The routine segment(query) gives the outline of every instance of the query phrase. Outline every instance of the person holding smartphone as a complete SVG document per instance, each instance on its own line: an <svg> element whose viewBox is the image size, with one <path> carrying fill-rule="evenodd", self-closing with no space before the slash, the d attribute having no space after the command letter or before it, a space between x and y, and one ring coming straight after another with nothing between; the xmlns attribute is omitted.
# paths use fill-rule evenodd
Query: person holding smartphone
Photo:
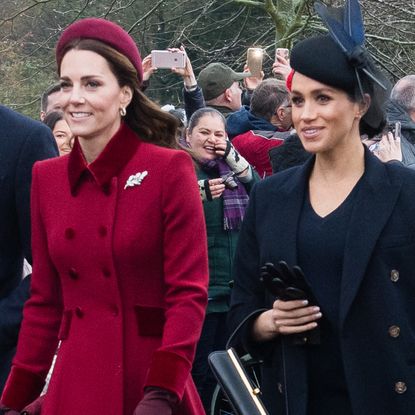
<svg viewBox="0 0 415 415"><path fill-rule="evenodd" d="M361 134L376 135L382 131L386 120L383 107L389 92L388 79L374 66L369 54L357 40L349 40L348 45L360 44L345 54L334 36L324 35L305 39L293 47L290 63L293 69L287 81L291 96L293 124L305 149L314 155L304 165L286 170L258 183L251 192L249 205L241 231L235 259L235 278L229 315L230 329L235 328L247 318L239 333L239 342L254 356L263 359L261 397L269 413L277 415L359 415L363 414L406 415L415 412L415 383L414 360L415 330L415 219L412 211L415 201L415 173L397 163L383 163L361 144ZM307 287L296 300L288 296L304 285L298 269L290 278L290 285L283 285L284 295L277 296L266 289L260 278L261 267L268 263L277 264L283 260L292 268L296 265L302 269ZM344 15L352 8L354 20L360 11L358 1L349 0ZM356 27L349 37L364 30ZM314 329L319 329L320 339L316 339Z"/></svg>

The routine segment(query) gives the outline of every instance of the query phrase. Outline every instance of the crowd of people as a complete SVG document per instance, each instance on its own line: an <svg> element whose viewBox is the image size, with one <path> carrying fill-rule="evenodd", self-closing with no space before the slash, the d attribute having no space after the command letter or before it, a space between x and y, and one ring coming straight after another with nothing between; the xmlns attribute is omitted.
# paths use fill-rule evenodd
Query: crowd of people
<svg viewBox="0 0 415 415"><path fill-rule="evenodd" d="M141 59L135 40L117 24L100 18L81 19L66 27L55 47L59 80L41 96L40 121L35 121L0 105L0 228L0 413L36 415L106 414L111 415L211 415L216 382L207 360L211 352L224 349L232 331L236 348L260 362L261 398L270 415L408 415L415 412L415 301L414 256L415 224L412 213L415 199L415 74L408 74L392 86L364 48L358 0L347 0L343 13L345 24L325 5L317 8L330 33L301 40L292 49L290 59L277 55L271 76L252 76L247 64L240 73L220 62L210 63L196 76L183 46L172 51L184 53L185 67L170 69L183 79L183 107L159 106L144 94L157 70L150 55ZM352 28L345 23L351 14L357 20ZM22 270L26 261L30 275Z"/></svg>

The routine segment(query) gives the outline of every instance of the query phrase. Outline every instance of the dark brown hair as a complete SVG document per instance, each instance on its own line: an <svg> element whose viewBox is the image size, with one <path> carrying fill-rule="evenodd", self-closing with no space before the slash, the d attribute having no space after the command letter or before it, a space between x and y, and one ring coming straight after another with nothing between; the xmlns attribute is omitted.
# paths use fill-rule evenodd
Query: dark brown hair
<svg viewBox="0 0 415 415"><path fill-rule="evenodd" d="M113 48L102 42L92 39L75 39L67 44L63 52L63 57L70 49L92 51L105 58L117 80L120 87L127 86L131 88L133 92L133 96L131 102L126 109L127 113L124 119L127 125L140 136L141 140L165 147L174 148L178 148L176 137L176 131L178 126L178 122L175 117L166 112L162 111L158 106L143 94L139 87L139 83L136 70L127 57L117 51ZM60 67L58 71L60 74Z"/></svg>

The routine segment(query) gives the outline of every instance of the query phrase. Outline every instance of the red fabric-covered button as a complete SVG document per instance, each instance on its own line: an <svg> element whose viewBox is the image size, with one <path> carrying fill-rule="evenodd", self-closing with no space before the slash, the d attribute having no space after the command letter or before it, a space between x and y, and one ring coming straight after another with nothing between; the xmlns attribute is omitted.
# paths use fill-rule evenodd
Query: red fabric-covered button
<svg viewBox="0 0 415 415"><path fill-rule="evenodd" d="M74 280L78 279L79 277L79 275L76 269L74 268L70 268L68 271L69 277Z"/></svg>
<svg viewBox="0 0 415 415"><path fill-rule="evenodd" d="M100 226L98 230L99 234L101 237L105 237L107 234L107 228L104 226Z"/></svg>
<svg viewBox="0 0 415 415"><path fill-rule="evenodd" d="M111 189L109 184L106 184L102 186L102 189L105 195L109 196L111 193Z"/></svg>
<svg viewBox="0 0 415 415"><path fill-rule="evenodd" d="M78 318L82 318L84 316L84 312L81 307L79 307L79 306L75 308L75 314Z"/></svg>
<svg viewBox="0 0 415 415"><path fill-rule="evenodd" d="M65 231L65 238L69 240L73 239L75 236L75 232L73 228L67 228Z"/></svg>
<svg viewBox="0 0 415 415"><path fill-rule="evenodd" d="M107 276L107 278L111 276L111 270L105 267L102 269L102 273L106 278Z"/></svg>
<svg viewBox="0 0 415 415"><path fill-rule="evenodd" d="M111 313L114 317L118 316L119 314L119 310L118 306L114 305L110 307Z"/></svg>

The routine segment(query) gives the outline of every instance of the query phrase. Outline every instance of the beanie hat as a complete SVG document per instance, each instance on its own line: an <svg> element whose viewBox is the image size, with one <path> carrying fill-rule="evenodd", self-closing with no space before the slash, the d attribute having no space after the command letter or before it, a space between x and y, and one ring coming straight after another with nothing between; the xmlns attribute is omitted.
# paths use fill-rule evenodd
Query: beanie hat
<svg viewBox="0 0 415 415"><path fill-rule="evenodd" d="M221 95L226 89L230 88L235 81L239 81L250 76L250 72L245 72L239 73L234 71L228 66L222 63L211 63L199 73L198 83L202 90L205 100L209 101Z"/></svg>
<svg viewBox="0 0 415 415"><path fill-rule="evenodd" d="M136 44L130 35L122 28L118 25L108 20L97 18L87 18L75 22L67 27L62 34L56 47L56 60L59 67L63 58L66 45L75 39L94 39L110 46L128 58L131 63L136 69L139 82L141 84L143 76L142 62L139 51Z"/></svg>

